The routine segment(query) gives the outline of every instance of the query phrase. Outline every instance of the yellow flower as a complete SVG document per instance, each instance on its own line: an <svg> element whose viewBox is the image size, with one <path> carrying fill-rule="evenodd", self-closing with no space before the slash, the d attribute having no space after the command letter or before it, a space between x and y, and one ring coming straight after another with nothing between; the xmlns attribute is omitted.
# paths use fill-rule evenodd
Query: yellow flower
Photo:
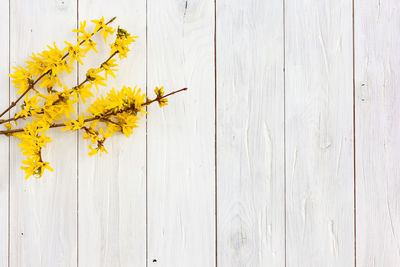
<svg viewBox="0 0 400 267"><path fill-rule="evenodd" d="M71 32L77 32L75 33L82 34L78 36L78 40L87 42L92 36L92 34L87 32L86 31L85 29L86 25L86 21L82 21L81 23L80 21L80 26L78 30L74 30Z"/></svg>
<svg viewBox="0 0 400 267"><path fill-rule="evenodd" d="M108 131L105 132L103 128L100 128L100 133L105 141L106 137L107 138L111 137L113 135Z"/></svg>
<svg viewBox="0 0 400 267"><path fill-rule="evenodd" d="M162 85L159 89L157 86L154 90L155 94L159 97L162 97L164 94L164 89L163 91L164 87Z"/></svg>
<svg viewBox="0 0 400 267"><path fill-rule="evenodd" d="M89 156L93 156L93 155L97 154L97 153L99 149L97 147L95 148L92 147L92 145L87 146L89 147L90 151L88 154Z"/></svg>
<svg viewBox="0 0 400 267"><path fill-rule="evenodd" d="M113 123L108 123L107 126L107 133L111 134L111 135L115 133L116 132L122 131L120 130L122 129L121 126L118 125Z"/></svg>
<svg viewBox="0 0 400 267"><path fill-rule="evenodd" d="M29 57L33 60L29 61L26 61L27 65L26 69L27 68L30 71L33 76L38 76L45 72L46 68L46 63L43 58L42 58L38 56L34 53L33 52L31 57Z"/></svg>
<svg viewBox="0 0 400 267"><path fill-rule="evenodd" d="M47 88L51 88L55 86L56 84L61 87L62 85L61 81L60 80L57 75L53 74L51 73L53 72L49 72L41 79L40 88L47 87Z"/></svg>
<svg viewBox="0 0 400 267"><path fill-rule="evenodd" d="M12 124L10 123L5 123L4 125L9 131L12 127Z"/></svg>
<svg viewBox="0 0 400 267"><path fill-rule="evenodd" d="M68 52L68 57L70 60L70 61L69 65L72 66L76 59L82 66L83 64L82 59L80 58L85 56L85 51L81 49L79 43L75 46L66 41L64 42L68 45L67 46L64 50L64 51Z"/></svg>
<svg viewBox="0 0 400 267"><path fill-rule="evenodd" d="M96 27L95 25L95 29L94 32L97 32L100 28L104 28L104 26L106 26L104 22L104 18L103 16L99 19L101 20L91 20L91 22L95 23Z"/></svg>
<svg viewBox="0 0 400 267"><path fill-rule="evenodd" d="M16 118L32 116L36 116L37 112L39 112L40 108L37 104L41 100L37 99L37 95L36 95L31 98L30 99L28 94L27 94L23 104L22 107L21 111L17 114L16 113Z"/></svg>
<svg viewBox="0 0 400 267"><path fill-rule="evenodd" d="M95 116L99 116L100 115L106 111L105 109L108 104L107 103L103 96L100 96L96 101L91 104L87 110L87 111Z"/></svg>
<svg viewBox="0 0 400 267"><path fill-rule="evenodd" d="M63 131L73 130L74 125L73 124L71 121L64 121L64 123L66 127L60 130Z"/></svg>
<svg viewBox="0 0 400 267"><path fill-rule="evenodd" d="M92 85L93 83L98 91L98 85L106 86L106 84L102 81L106 80L101 76L97 74L103 70L100 68L96 69L92 68L88 70L86 76L87 79Z"/></svg>
<svg viewBox="0 0 400 267"><path fill-rule="evenodd" d="M118 65L114 62L116 62L116 59L111 59L101 65L101 68L103 68L105 72L105 79L107 79L108 75L110 75L115 78L116 78L115 74L113 73L118 70L112 68Z"/></svg>
<svg viewBox="0 0 400 267"><path fill-rule="evenodd" d="M96 154L100 151L101 152L100 155L101 157L102 152L108 153L108 152L105 148L103 144L104 140L101 142L98 142L98 146L94 148L90 145L88 146L91 151L87 154L90 156L92 156Z"/></svg>
<svg viewBox="0 0 400 267"><path fill-rule="evenodd" d="M135 42L135 38L139 38L136 36L131 36L126 30L119 28L118 27L117 36L117 37L113 44L109 45L111 46L111 54L118 53L120 59L127 57L127 53L130 51L129 46L132 42Z"/></svg>
<svg viewBox="0 0 400 267"><path fill-rule="evenodd" d="M28 89L31 80L32 74L31 72L19 66L20 67L12 67L16 70L15 71L14 73L9 75L12 79L12 81L15 87L19 88L20 89L16 92L19 94L20 94L24 92Z"/></svg>
<svg viewBox="0 0 400 267"><path fill-rule="evenodd" d="M164 98L162 98L164 95L164 88L163 86L159 88L157 86L154 90L154 91L157 96L157 101L159 105L159 107L162 107L168 105L168 99Z"/></svg>
<svg viewBox="0 0 400 267"><path fill-rule="evenodd" d="M159 107L162 107L168 105L168 99L164 98L158 100Z"/></svg>
<svg viewBox="0 0 400 267"><path fill-rule="evenodd" d="M98 52L96 48L96 43L93 41L89 39L87 42L85 42L86 52L90 50L91 49L95 51L97 54Z"/></svg>
<svg viewBox="0 0 400 267"><path fill-rule="evenodd" d="M65 71L69 73L70 73L72 68L68 65L67 60L64 56L64 52L59 49L58 48L54 42L54 47L46 46L50 49L49 50L45 50L41 53L39 55L41 58L40 62L43 66L43 73L51 74L50 75L50 77L55 77ZM41 85L42 88L48 85L44 85L42 80Z"/></svg>
<svg viewBox="0 0 400 267"><path fill-rule="evenodd" d="M107 40L107 38L108 34L112 35L115 31L115 29L109 26L105 25L103 27L103 32L102 32L105 43Z"/></svg>
<svg viewBox="0 0 400 267"><path fill-rule="evenodd" d="M134 128L139 126L137 124L139 119L137 116L125 113L122 113L117 115L118 120L118 124L121 126L123 134L124 133L128 138L132 133Z"/></svg>
<svg viewBox="0 0 400 267"><path fill-rule="evenodd" d="M80 129L86 126L89 123L85 123L84 118L84 114L82 114L78 116L78 120L72 120L72 122L74 125L73 129L72 130L74 131L78 129Z"/></svg>
<svg viewBox="0 0 400 267"><path fill-rule="evenodd" d="M98 131L93 128L88 128L90 129L84 131L86 132L83 135L83 139L88 140L90 139L92 144L93 144L97 143L100 139Z"/></svg>
<svg viewBox="0 0 400 267"><path fill-rule="evenodd" d="M50 138L45 136L43 132L41 136L37 136L35 139L36 144L40 147L46 147L46 145L44 144L51 142L51 139Z"/></svg>
<svg viewBox="0 0 400 267"><path fill-rule="evenodd" d="M85 123L84 114L82 114L78 116L78 120L75 120L73 119L69 121L65 121L64 123L66 127L61 130L61 131L65 131L70 130L75 131L79 129L83 128L89 124L86 121Z"/></svg>
<svg viewBox="0 0 400 267"><path fill-rule="evenodd" d="M86 103L86 99L94 96L90 90L90 85L83 85L79 87L75 87L76 93L77 91L76 97L80 97L83 103ZM76 100L78 100L77 98Z"/></svg>
<svg viewBox="0 0 400 267"><path fill-rule="evenodd" d="M36 178L41 178L45 169L47 169L51 171L53 171L48 162L42 162L39 156L31 156L33 157L29 157L21 162L26 165L28 166L24 166L20 167L25 171L26 177L25 175L25 179L27 179L31 176L33 176Z"/></svg>
<svg viewBox="0 0 400 267"><path fill-rule="evenodd" d="M85 31L86 23L88 22L84 21L82 21L81 20L79 29L75 29L71 31L73 32L78 33L84 33Z"/></svg>

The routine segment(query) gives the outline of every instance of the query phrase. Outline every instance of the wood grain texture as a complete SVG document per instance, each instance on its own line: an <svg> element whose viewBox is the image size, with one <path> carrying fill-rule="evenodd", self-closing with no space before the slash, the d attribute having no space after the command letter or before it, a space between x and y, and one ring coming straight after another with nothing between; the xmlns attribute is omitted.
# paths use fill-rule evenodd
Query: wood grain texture
<svg viewBox="0 0 400 267"><path fill-rule="evenodd" d="M239 266L284 266L285 257L284 184L284 104L283 61L283 8L282 1L251 1L244 5L242 1L222 1L217 1L217 39L217 127L218 231L218 266L224 267Z"/></svg>
<svg viewBox="0 0 400 267"><path fill-rule="evenodd" d="M286 49L286 167L287 235L286 239L287 249L287 266L354 266L353 175L352 68L352 10L351 1L339 0L309 1L286 0Z"/></svg>
<svg viewBox="0 0 400 267"><path fill-rule="evenodd" d="M168 106L161 109L155 104L148 108L149 116L141 119L140 126L129 139L122 135L115 135L105 143L109 155L88 157L88 143L75 133L48 132L53 139L43 155L55 170L42 178L25 180L20 166L23 159L17 140L0 137L0 267L115 266L209 267L272 266L303 267L400 266L400 166L400 108L399 47L400 3L395 0L254 0L250 1L226 0L3 0L0 5L0 111L16 98L16 88L9 88L8 66L24 65L31 52L39 52L54 41L62 48L64 40L75 42L76 34L71 32L79 21L118 16L113 26L119 25L139 37L128 57L118 66L117 79L110 78L107 88L100 88L99 96L114 87L119 90L123 85L142 87L152 98L154 86L164 85L167 93L187 86L189 90L170 97ZM99 54L90 52L84 65L63 80L71 86L84 79L87 69L99 65L108 54L109 47L97 36ZM81 113L88 104L79 106Z"/></svg>
<svg viewBox="0 0 400 267"><path fill-rule="evenodd" d="M24 180L25 175L20 168L23 157L14 138L11 143L11 161L10 240L10 266L75 266L77 246L76 235L77 226L76 221L76 186L77 180L76 135L62 133L57 130L48 133L53 140L43 152L43 158L51 163L54 173L47 172L44 179L31 178L28 180ZM23 65L33 51L38 52L43 50L54 41L60 47L64 47L64 40L75 41L75 35L72 31L76 25L76 18L77 8L75 0L64 0L60 1L46 0L31 1L27 0L13 0L10 6L10 57L12 66ZM63 80L71 86L76 84L76 74L64 76ZM14 100L17 90L12 87L11 94Z"/></svg>
<svg viewBox="0 0 400 267"><path fill-rule="evenodd" d="M4 267L8 266L8 231L9 227L8 223L9 201L9 138L0 135L0 149L1 153L0 158L0 229L0 266ZM9 79L8 75L9 63L9 13L9 5L8 1L0 1L0 37L1 35L0 44L0 110L3 111L8 107L9 101ZM2 119L7 118L6 114Z"/></svg>
<svg viewBox="0 0 400 267"><path fill-rule="evenodd" d="M79 266L145 266L146 244L146 141L145 117L143 117L140 123L140 128L135 129L134 133L128 138L121 134L117 134L108 140L105 145L109 152L101 157L97 156L87 156L89 143L80 139L79 144L79 223L78 227L79 235ZM113 4L105 0L99 1L79 0L79 19L88 21L105 16L106 21L117 15L114 27L120 26L140 38L132 46L127 58L120 61L116 79L108 78L108 88L102 87L99 94L103 94L114 87L118 90L124 85L133 87L137 85L145 90L146 76L146 9L145 0L123 0ZM98 45L99 54L93 53L87 57L85 65L80 68L80 80L84 79L86 71L89 67L97 66L106 59L110 49L104 43L102 35L94 37ZM109 37L109 42L113 41L115 37ZM86 106L81 106L82 113Z"/></svg>
<svg viewBox="0 0 400 267"><path fill-rule="evenodd" d="M400 155L400 110L399 106L400 96L399 88L400 84L399 72L400 68L399 53L400 40L399 36L400 12L400 3L394 0L388 1L373 1L355 1L355 96L356 112L355 116L356 136L356 191L357 252L357 266L398 266L400 262L400 200L399 196L400 186L400 167L399 163Z"/></svg>
<svg viewBox="0 0 400 267"><path fill-rule="evenodd" d="M154 86L164 85L167 92L188 86L189 90L169 98L169 105L161 109L156 105L149 107L148 126L148 266L181 267L191 266L195 267L214 266L215 257L214 162L214 9L214 2L210 0L190 0L186 1L157 0L148 2L148 93L152 98Z"/></svg>

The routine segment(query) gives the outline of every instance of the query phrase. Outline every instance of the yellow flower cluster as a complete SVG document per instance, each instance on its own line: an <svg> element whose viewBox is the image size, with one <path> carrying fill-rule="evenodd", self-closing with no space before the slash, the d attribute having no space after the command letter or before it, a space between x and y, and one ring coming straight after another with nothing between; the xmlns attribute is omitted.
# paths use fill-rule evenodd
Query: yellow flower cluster
<svg viewBox="0 0 400 267"><path fill-rule="evenodd" d="M132 134L133 128L137 127L138 115L146 113L147 112L143 109L146 104L145 100L147 99L146 95L141 93L141 89L134 89L124 86L120 91L116 92L114 88L107 93L106 97L102 96L96 99L87 110L92 115L86 118L85 118L83 114L78 117L78 120L64 121L65 127L63 131L69 130L73 131L81 129L85 131L83 138L91 141L89 147L90 150L89 155L95 155L98 151L102 152L106 152L104 145L105 140L117 132L121 132L128 137Z"/></svg>
<svg viewBox="0 0 400 267"><path fill-rule="evenodd" d="M45 169L54 170L50 167L48 162L43 162L42 160L41 151L45 144L51 142L50 138L45 136L45 129L42 124L41 126L39 121L35 121L31 123L28 122L24 128L24 133L16 133L13 135L22 140L19 145L23 154L28 158L21 162L27 166L20 167L26 172L27 178L32 175L36 177L41 177Z"/></svg>
<svg viewBox="0 0 400 267"><path fill-rule="evenodd" d="M42 159L42 149L52 140L44 134L51 128L64 126L63 131L69 131L84 130L83 138L89 141L90 156L100 152L107 152L103 143L114 134L120 132L128 137L138 125L139 115L145 113L144 106L157 101L161 107L168 103L162 87L155 89L156 98L151 100L138 88L123 87L118 92L114 89L110 90L107 95L98 97L89 107L86 114L79 114L75 120L72 116L75 112L74 105L80 101L84 103L90 98L94 96L91 90L100 86L107 86L106 81L109 76L116 78L115 74L117 63L116 55L121 59L125 58L130 50L129 46L137 39L121 27L116 29L108 25L116 18L114 18L105 24L103 16L100 20L93 20L94 26L94 31L87 31L85 22L80 23L79 29L72 31L78 33L78 41L74 44L65 41L66 46L61 50L55 45L40 53L31 56L25 67L17 67L11 76L13 84L21 95L0 117L13 107L21 100L22 104L19 112L9 119L0 120L7 130L0 131L1 134L11 135L20 140L21 151L26 158L23 162L24 166L20 167L26 172L26 178L33 176L39 178L46 169L52 170L49 164ZM91 39L95 33L101 34L106 43L109 36L116 33L114 41L109 44L111 49L109 57L98 67L92 68L87 71L85 80L76 86L69 88L62 84L60 77L64 72L71 73L75 62L83 63L83 59L90 50L97 52L96 43ZM23 128L17 128L17 121L25 121ZM56 123L59 119L64 121Z"/></svg>

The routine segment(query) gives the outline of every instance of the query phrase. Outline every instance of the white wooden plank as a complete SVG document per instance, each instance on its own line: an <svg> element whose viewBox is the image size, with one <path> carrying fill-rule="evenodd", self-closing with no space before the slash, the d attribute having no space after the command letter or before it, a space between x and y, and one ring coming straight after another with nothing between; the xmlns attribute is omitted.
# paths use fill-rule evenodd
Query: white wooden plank
<svg viewBox="0 0 400 267"><path fill-rule="evenodd" d="M294 0L286 0L286 46L285 50L286 62L286 165L287 235L286 239L287 249L287 266L354 266L354 237L353 200L354 196L353 175L352 72L352 2L345 0L326 0L322 1Z"/></svg>
<svg viewBox="0 0 400 267"><path fill-rule="evenodd" d="M143 116L140 125L128 139L122 134L113 136L105 144L109 154L101 156L88 156L88 143L80 138L79 145L79 220L78 228L79 234L79 266L145 266L146 248L146 141L145 119ZM112 26L120 26L139 38L136 43L132 44L132 51L128 53L128 58L124 59L119 66L116 79L109 78L108 82L109 86L101 88L100 93L104 93L114 87L119 90L124 85L133 87L137 85L145 90L146 76L146 0L122 0L112 3L106 0L97 1L87 0L79 0L79 19L89 21L93 19L98 19L103 15L106 21L117 15L117 18ZM101 36L97 36L99 54L93 53L87 58L85 66L80 68L81 81L85 76L86 70L91 67L96 67L108 57L109 47L105 45ZM109 40L115 40L113 35Z"/></svg>
<svg viewBox="0 0 400 267"><path fill-rule="evenodd" d="M62 133L56 130L48 133L53 140L43 154L44 158L49 161L54 169L54 173L48 172L40 179L31 178L25 181L23 172L20 168L23 157L20 152L16 140L12 139L11 146L11 163L10 238L10 266L76 266L77 237L76 211L76 175L77 171L76 166L76 135ZM47 0L31 1L27 0L15 0L10 2L10 28L10 57L12 66L23 65L32 52L40 52L55 41L62 48L64 40L75 41L75 34L70 31L76 27L76 0L70 0L57 1ZM64 80L72 86L76 83L76 75L72 74ZM12 87L11 98L15 99L17 90Z"/></svg>
<svg viewBox="0 0 400 267"><path fill-rule="evenodd" d="M217 1L217 39L217 122L218 236L218 266L224 267L239 266L284 266L285 261L284 180L284 92L283 51L283 1L273 0L266 1L260 0L245 2L236 0L234 1Z"/></svg>
<svg viewBox="0 0 400 267"><path fill-rule="evenodd" d="M395 0L381 1L370 1L355 1L355 100L356 112L355 116L356 168L356 229L357 237L356 260L358 266L398 266L400 262L400 200L399 196L400 184L400 141L400 112L399 105L400 95L399 91L400 79L398 73L400 69L399 52L400 39L398 32L400 20L400 2Z"/></svg>
<svg viewBox="0 0 400 267"><path fill-rule="evenodd" d="M161 110L157 104L149 107L148 126L148 266L181 267L193 266L194 267L215 266L215 223L214 196L215 192L214 165L214 51L214 2L210 0L193 0L187 1L156 0L148 2L148 94L154 98L153 88L164 84L166 92L188 87L188 91L169 97L169 105Z"/></svg>
<svg viewBox="0 0 400 267"><path fill-rule="evenodd" d="M4 267L8 265L8 230L9 228L8 223L9 215L8 217L9 205L9 138L4 136L0 136L0 149L1 153L0 160L0 231L0 266ZM8 107L9 101L9 76L8 78L9 65L9 1L1 1L0 4L0 28L0 36L2 36L0 43L0 59L1 57L0 66L0 110L3 111ZM6 114L2 119L8 118Z"/></svg>

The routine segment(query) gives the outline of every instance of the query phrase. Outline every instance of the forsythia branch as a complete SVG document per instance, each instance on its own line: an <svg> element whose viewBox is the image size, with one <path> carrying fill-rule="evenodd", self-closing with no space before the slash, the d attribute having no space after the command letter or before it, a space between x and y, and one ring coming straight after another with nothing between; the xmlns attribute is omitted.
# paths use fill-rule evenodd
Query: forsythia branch
<svg viewBox="0 0 400 267"><path fill-rule="evenodd" d="M80 28L72 31L78 33L78 39L75 44L65 42L67 46L61 50L55 45L37 54L33 54L25 67L18 66L10 77L20 96L4 111L0 114L0 118L18 104L18 102L22 102L21 108L13 117L6 119L0 119L0 125L4 126L6 130L0 130L0 135L12 136L19 140L22 154L26 157L21 168L25 171L26 178L33 176L40 179L45 170L53 170L48 162L44 161L42 154L42 149L53 140L45 135L49 129L63 127L60 131L69 131L84 130L82 138L89 142L89 156L107 151L104 145L107 139L119 132L129 137L138 125L139 115L147 114L145 107L157 101L160 108L168 104L167 97L188 89L184 88L165 95L163 87L155 87L154 92L157 97L150 99L142 92L140 88L123 86L118 92L113 87L106 95L102 95L89 105L86 111L75 118L71 118L75 104L86 101L94 96L92 92L94 86L98 91L100 86L107 86L106 82L109 76L115 77L117 61L125 58L130 50L129 46L136 41L137 36L133 36L124 29L107 26L116 19L114 18L105 23L103 17L98 20L91 20L94 24L94 31L86 31L86 21L80 23ZM74 61L84 64L82 60L91 49L98 53L92 36L100 31L105 43L110 46L109 56L99 67L89 69L86 73L86 78L76 86L69 88L62 83L59 77L65 72L71 73ZM115 40L111 43L107 43L107 37L115 34ZM16 124L22 122L22 126ZM34 87L39 84L39 88Z"/></svg>
<svg viewBox="0 0 400 267"><path fill-rule="evenodd" d="M32 89L33 89L36 84L46 75L51 71L49 69L48 71L44 73L40 76L34 81L30 81L29 87L22 93L20 97L18 97L16 101L11 102L10 106L6 109L0 114L0 118L2 117L10 110L14 107L15 107L18 102ZM112 22L117 18L115 17L114 17L106 23L104 24L106 25L110 24ZM61 59L63 60L68 57L69 53L67 51ZM84 44L87 40L82 40L80 43L80 45ZM100 27L98 31L102 30L103 28L104 27ZM94 33L90 35L93 36L94 34Z"/></svg>
<svg viewBox="0 0 400 267"><path fill-rule="evenodd" d="M7 119L1 120L0 118L0 125L8 122L15 121L19 119L25 119L25 117L20 117L14 116L14 117ZM101 62L101 66L108 63L114 56L118 54L118 51L117 51L112 54L102 63ZM75 87L75 88L79 88L81 87L89 81L88 77L86 77L82 82ZM53 103L53 105L57 104L63 100L59 99ZM44 113L41 111L37 112L40 113ZM30 117L30 115L29 113L27 117ZM24 96L24 95L25 94L21 95Z"/></svg>
<svg viewBox="0 0 400 267"><path fill-rule="evenodd" d="M121 113L131 110L128 108L120 110L114 112L106 113L102 116L98 117L98 116L91 117L83 120L85 121L83 122L102 121L107 121L114 124L118 124L117 123L112 121L108 118L113 115L118 115L116 114ZM155 99L147 101L141 105L143 107L151 104L152 103L160 100L177 93L183 91L187 90L187 88L182 88L182 89L174 91L168 94L161 97L156 97ZM14 133L23 132L25 128L18 128L20 129L16 129L0 131L0 134L5 135L10 135ZM65 125L64 121L63 123L54 123L49 126L49 128L54 128L66 126Z"/></svg>

